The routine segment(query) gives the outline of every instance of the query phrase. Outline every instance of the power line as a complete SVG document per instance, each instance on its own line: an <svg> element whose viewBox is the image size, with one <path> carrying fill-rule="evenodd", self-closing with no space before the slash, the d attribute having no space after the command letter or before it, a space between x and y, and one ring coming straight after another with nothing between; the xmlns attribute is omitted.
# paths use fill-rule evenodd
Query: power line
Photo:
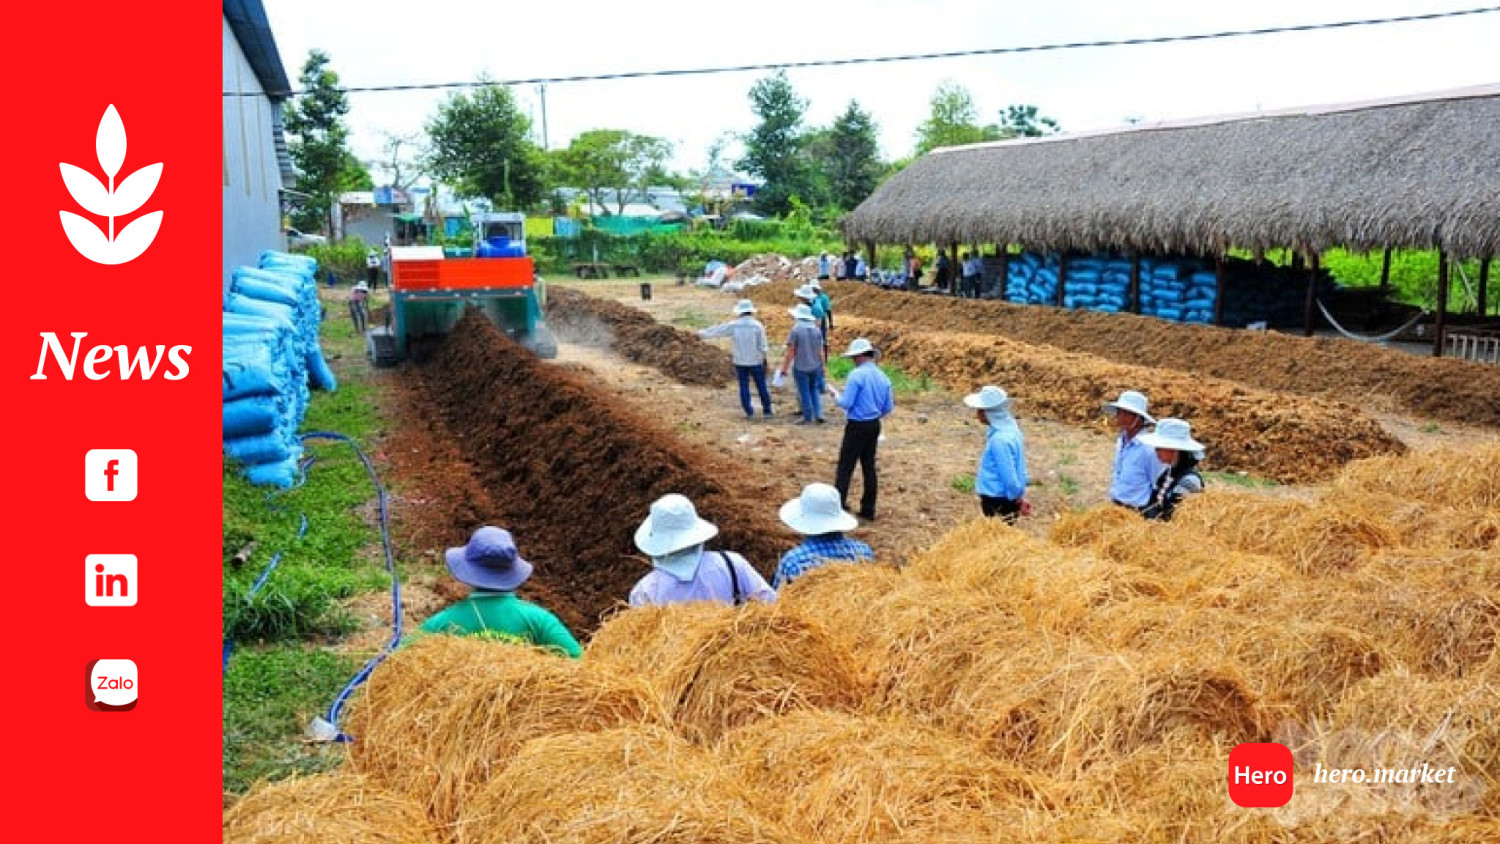
<svg viewBox="0 0 1500 844"><path fill-rule="evenodd" d="M602 74L537 77L506 80L349 87L339 88L343 93L363 93L477 88L500 86L538 85L628 79L672 77L873 64L1046 52L1080 49L1192 42L1414 22L1479 15L1500 11L1500 5L1459 10L1378 18L1179 35L1073 42L888 56L750 64L718 67L619 72ZM245 96L282 98L297 96L304 92L293 90L277 92L224 92L224 97Z"/></svg>

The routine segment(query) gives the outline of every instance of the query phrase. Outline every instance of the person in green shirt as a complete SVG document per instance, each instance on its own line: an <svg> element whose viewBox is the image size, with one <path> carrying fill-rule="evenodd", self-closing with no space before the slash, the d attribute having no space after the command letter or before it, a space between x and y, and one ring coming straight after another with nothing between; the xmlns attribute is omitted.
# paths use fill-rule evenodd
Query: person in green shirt
<svg viewBox="0 0 1500 844"><path fill-rule="evenodd" d="M515 591L533 572L532 564L521 558L510 531L486 525L475 531L464 547L446 549L445 560L454 578L474 588L470 596L428 619L420 628L423 633L486 636L530 644L554 650L573 658L581 657L581 648L566 626L552 612L516 596Z"/></svg>

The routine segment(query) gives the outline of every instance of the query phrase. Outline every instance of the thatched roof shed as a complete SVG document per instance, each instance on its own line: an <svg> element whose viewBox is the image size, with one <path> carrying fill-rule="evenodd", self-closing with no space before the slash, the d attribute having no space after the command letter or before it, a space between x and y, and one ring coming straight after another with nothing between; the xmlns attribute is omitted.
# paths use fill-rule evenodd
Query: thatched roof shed
<svg viewBox="0 0 1500 844"><path fill-rule="evenodd" d="M1311 253L1338 246L1360 251L1394 248L1443 248L1451 259L1500 255L1500 83L1403 99L1290 110L932 150L885 183L841 223L852 243L1020 243L1031 249L1216 254L1228 247L1263 249L1291 247Z"/></svg>

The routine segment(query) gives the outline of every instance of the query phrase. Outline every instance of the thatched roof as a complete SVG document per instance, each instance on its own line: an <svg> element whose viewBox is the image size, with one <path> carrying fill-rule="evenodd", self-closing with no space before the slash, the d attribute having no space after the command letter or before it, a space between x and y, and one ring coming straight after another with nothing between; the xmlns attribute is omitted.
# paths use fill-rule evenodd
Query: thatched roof
<svg viewBox="0 0 1500 844"><path fill-rule="evenodd" d="M1456 259L1500 253L1500 83L1407 99L1288 111L938 149L923 156L880 187L842 222L847 239L883 243L1019 243L1035 249L1095 251L1120 248L1152 252L1214 254L1226 247L1322 249L1444 248Z"/></svg>

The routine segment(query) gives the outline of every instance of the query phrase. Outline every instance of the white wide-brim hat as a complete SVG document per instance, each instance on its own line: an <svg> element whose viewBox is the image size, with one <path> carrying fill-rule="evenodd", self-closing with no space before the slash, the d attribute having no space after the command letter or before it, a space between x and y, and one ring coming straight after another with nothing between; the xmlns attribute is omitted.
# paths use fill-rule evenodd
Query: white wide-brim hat
<svg viewBox="0 0 1500 844"><path fill-rule="evenodd" d="M793 319L813 321L815 317L809 305L805 304L800 304L788 310Z"/></svg>
<svg viewBox="0 0 1500 844"><path fill-rule="evenodd" d="M1121 410L1137 415L1149 423L1157 422L1147 411L1148 403L1147 397L1138 391L1126 390L1115 401L1103 403L1102 407L1105 412L1112 414Z"/></svg>
<svg viewBox="0 0 1500 844"><path fill-rule="evenodd" d="M1190 424L1184 420L1173 418L1164 418L1156 422L1153 431L1140 435L1137 439L1142 443L1153 448L1167 449L1197 453L1202 451L1205 446L1192 438Z"/></svg>
<svg viewBox="0 0 1500 844"><path fill-rule="evenodd" d="M822 483L814 483L806 486L799 497L786 502L780 509L779 514L782 521L798 533L811 536L852 530L858 526L858 520L842 508L838 491L832 486Z"/></svg>
<svg viewBox="0 0 1500 844"><path fill-rule="evenodd" d="M817 279L813 279L808 282L807 286L815 290L821 290L822 288L821 281Z"/></svg>
<svg viewBox="0 0 1500 844"><path fill-rule="evenodd" d="M733 312L737 315L751 314L756 312L756 308L753 302L748 299L741 299L735 306Z"/></svg>
<svg viewBox="0 0 1500 844"><path fill-rule="evenodd" d="M369 291L368 283L362 280L355 283L351 289L358 290Z"/></svg>
<svg viewBox="0 0 1500 844"><path fill-rule="evenodd" d="M861 337L853 340L848 348L842 355L844 357L855 357L867 354L876 354L878 350L865 338Z"/></svg>
<svg viewBox="0 0 1500 844"><path fill-rule="evenodd" d="M964 404L972 408L983 410L994 410L1008 407L1011 400L1004 390L995 386L984 386L976 393L968 395L963 399Z"/></svg>
<svg viewBox="0 0 1500 844"><path fill-rule="evenodd" d="M648 517L641 523L634 535L635 546L650 557L659 557L705 542L718 534L718 528L713 524L698 517L694 506L689 499L679 494L667 494L651 505Z"/></svg>
<svg viewBox="0 0 1500 844"><path fill-rule="evenodd" d="M794 295L800 299L812 300L816 298L816 292L810 284L804 284L796 289Z"/></svg>

